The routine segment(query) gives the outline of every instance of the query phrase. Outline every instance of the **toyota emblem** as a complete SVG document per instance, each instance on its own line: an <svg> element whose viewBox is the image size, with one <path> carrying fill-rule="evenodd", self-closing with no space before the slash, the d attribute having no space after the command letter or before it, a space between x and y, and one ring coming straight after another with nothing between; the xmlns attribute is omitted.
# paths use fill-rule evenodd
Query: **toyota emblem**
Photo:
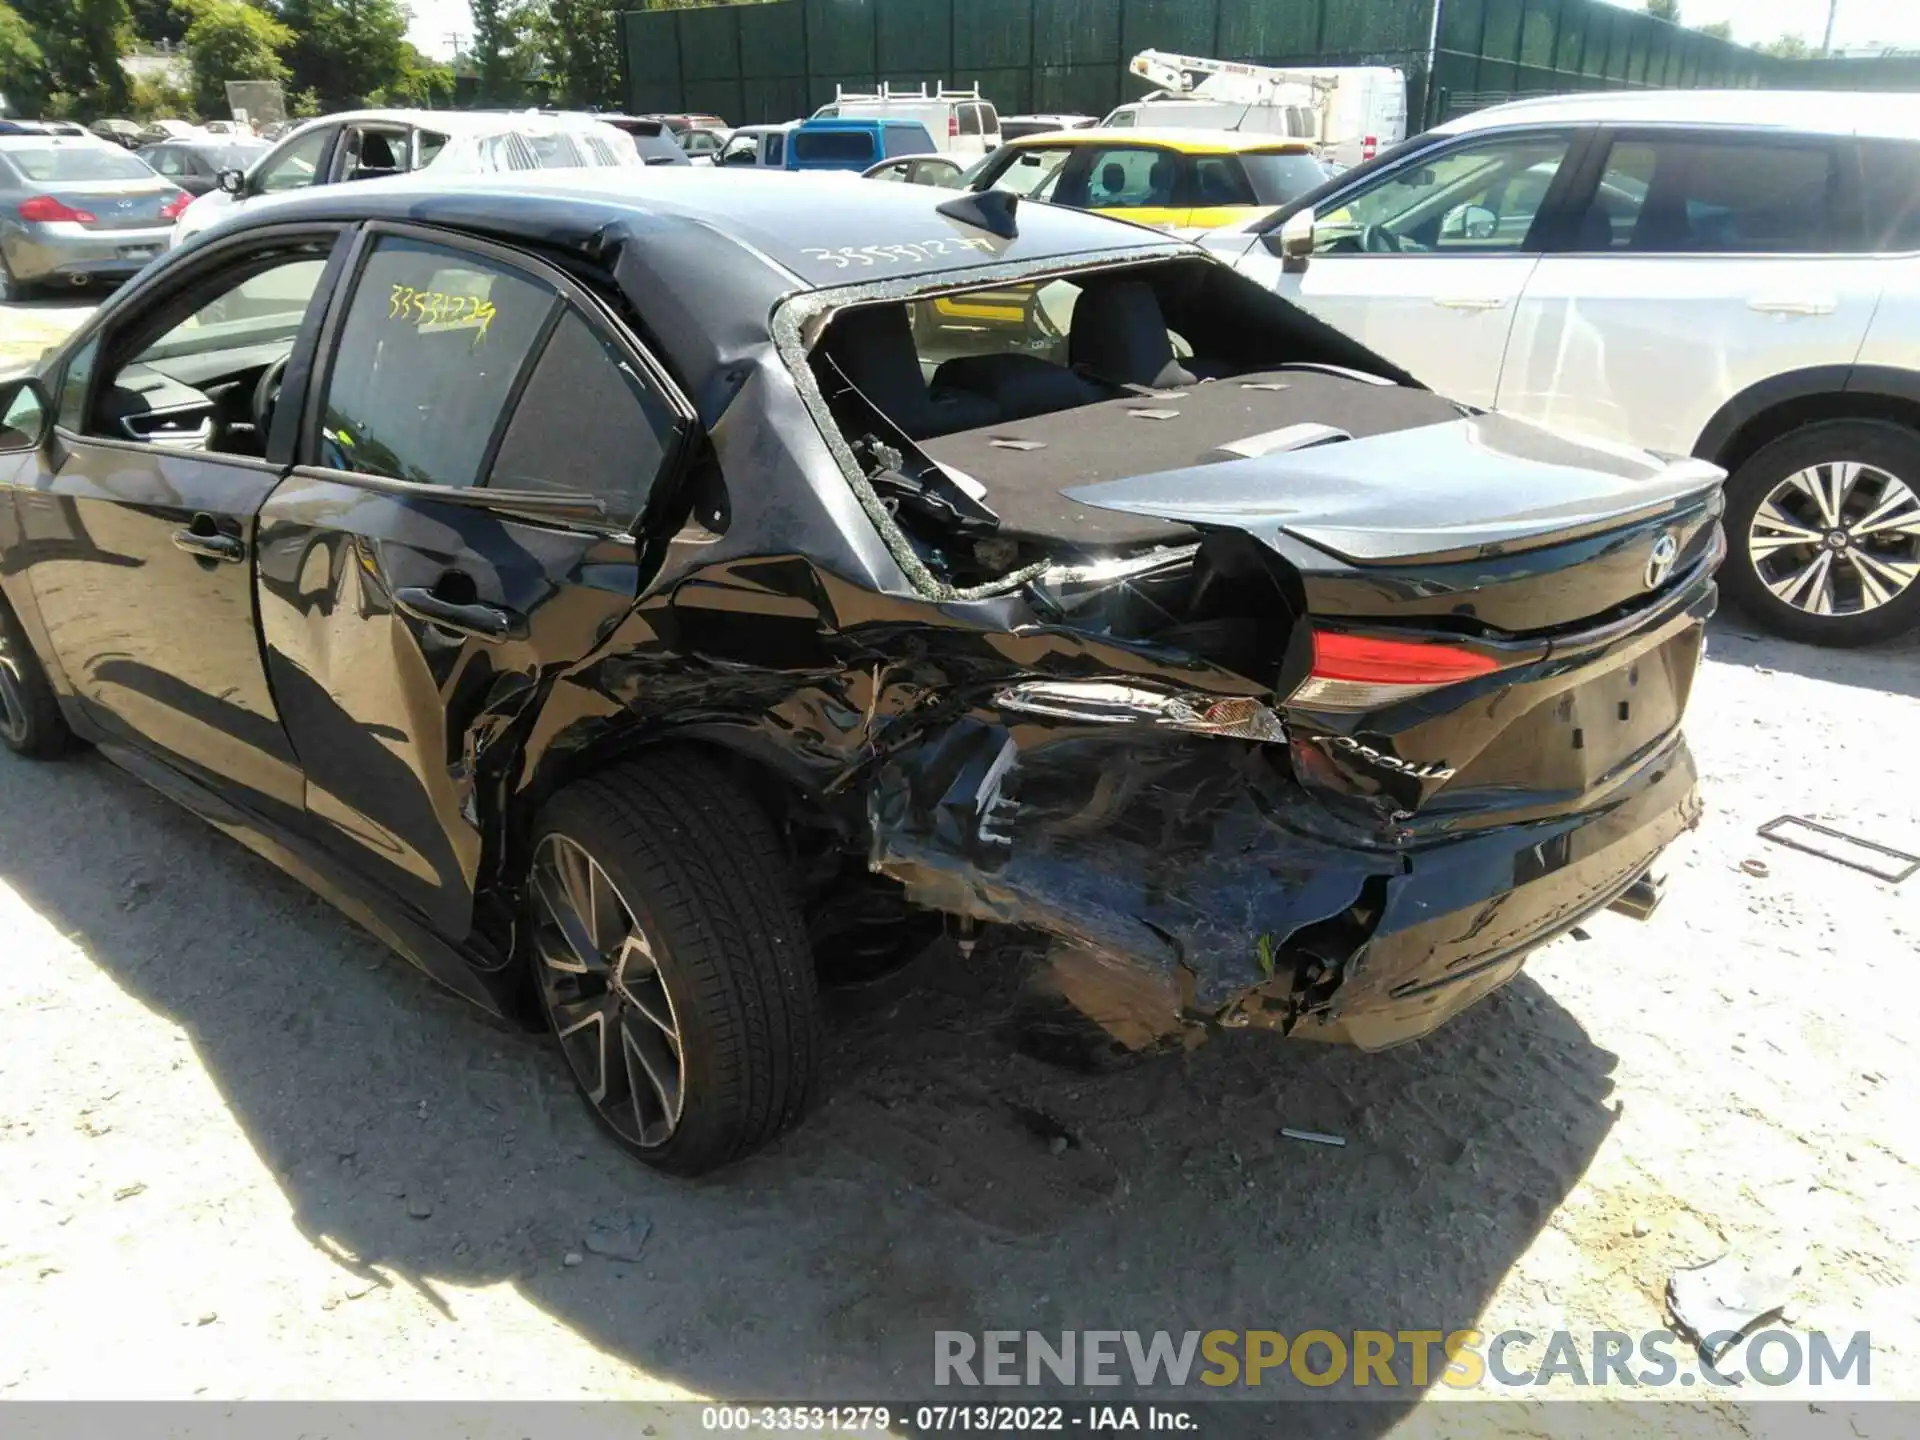
<svg viewBox="0 0 1920 1440"><path fill-rule="evenodd" d="M1645 583L1648 589L1657 589L1669 578L1679 555L1679 544L1672 532L1661 534L1652 547L1645 571Z"/></svg>

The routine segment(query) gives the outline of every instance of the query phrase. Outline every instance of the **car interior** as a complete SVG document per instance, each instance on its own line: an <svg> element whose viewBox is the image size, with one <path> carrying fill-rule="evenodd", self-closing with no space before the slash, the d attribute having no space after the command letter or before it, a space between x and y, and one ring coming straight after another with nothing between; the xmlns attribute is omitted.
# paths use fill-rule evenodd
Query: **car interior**
<svg viewBox="0 0 1920 1440"><path fill-rule="evenodd" d="M187 290L111 341L104 368L109 379L97 389L86 425L86 433L177 449L262 457L281 377L327 260L323 249L297 247L258 256L236 283L231 270Z"/></svg>
<svg viewBox="0 0 1920 1440"><path fill-rule="evenodd" d="M977 547L982 571L1005 571L1012 556L1164 543L1189 532L1174 523L1086 508L1062 494L1077 485L1233 460L1450 420L1465 413L1262 287L1213 265L1175 260L921 299L856 306L836 313L811 355L811 368L833 417L884 504L911 539L937 548L958 573L967 563L950 545L957 531L1013 544Z"/></svg>

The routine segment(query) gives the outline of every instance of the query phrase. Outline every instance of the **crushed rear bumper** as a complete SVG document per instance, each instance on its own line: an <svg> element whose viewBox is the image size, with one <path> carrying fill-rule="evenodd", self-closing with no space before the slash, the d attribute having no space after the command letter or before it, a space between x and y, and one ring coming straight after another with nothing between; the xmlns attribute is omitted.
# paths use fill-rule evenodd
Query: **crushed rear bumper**
<svg viewBox="0 0 1920 1440"><path fill-rule="evenodd" d="M871 793L872 869L901 881L917 904L980 920L1029 927L1052 936L1045 983L1130 1048L1198 1039L1210 1025L1253 1026L1379 1050L1423 1035L1513 977L1531 950L1619 898L1700 815L1693 760L1678 733L1591 808L1546 820L1487 829L1402 848L1352 829L1297 785L1264 746L1209 738L1157 738L996 723L969 718L885 764Z"/></svg>

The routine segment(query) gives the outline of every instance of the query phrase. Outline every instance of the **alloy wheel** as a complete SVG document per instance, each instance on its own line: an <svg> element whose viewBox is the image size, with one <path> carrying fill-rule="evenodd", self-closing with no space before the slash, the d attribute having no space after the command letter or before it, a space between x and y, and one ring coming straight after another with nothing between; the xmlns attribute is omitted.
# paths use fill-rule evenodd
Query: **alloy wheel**
<svg viewBox="0 0 1920 1440"><path fill-rule="evenodd" d="M536 914L533 938L539 985L562 1048L584 1093L617 1135L642 1149L658 1148L672 1138L683 1114L685 1077L680 1026L655 947L633 909L598 862L578 843L556 832L541 839L531 868Z"/></svg>
<svg viewBox="0 0 1920 1440"><path fill-rule="evenodd" d="M1920 579L1920 498L1908 483L1878 466L1838 461L1801 469L1777 483L1757 508L1747 537L1750 562L1763 585L1779 600L1809 615L1844 616L1872 611L1900 597Z"/></svg>
<svg viewBox="0 0 1920 1440"><path fill-rule="evenodd" d="M27 700L19 663L4 632L0 630L0 734L16 745L25 744L30 723Z"/></svg>

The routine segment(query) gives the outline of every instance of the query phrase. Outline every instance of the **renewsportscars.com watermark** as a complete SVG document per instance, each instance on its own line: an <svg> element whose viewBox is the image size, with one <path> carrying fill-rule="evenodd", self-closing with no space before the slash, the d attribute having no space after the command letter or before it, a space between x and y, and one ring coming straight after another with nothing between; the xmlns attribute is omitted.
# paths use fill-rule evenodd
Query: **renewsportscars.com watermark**
<svg viewBox="0 0 1920 1440"><path fill-rule="evenodd" d="M1744 1385L1871 1386L1870 1332L1834 1337L1822 1331L1762 1330L1737 1343L1734 1334L1705 1335L1698 1353L1673 1331L1487 1332L1476 1330L1307 1330L1290 1335L1268 1330L1156 1331L935 1331L933 1379L936 1387L1100 1386L1327 1389L1339 1387L1372 1393L1440 1384L1459 1391L1610 1387L1657 1389Z"/></svg>

